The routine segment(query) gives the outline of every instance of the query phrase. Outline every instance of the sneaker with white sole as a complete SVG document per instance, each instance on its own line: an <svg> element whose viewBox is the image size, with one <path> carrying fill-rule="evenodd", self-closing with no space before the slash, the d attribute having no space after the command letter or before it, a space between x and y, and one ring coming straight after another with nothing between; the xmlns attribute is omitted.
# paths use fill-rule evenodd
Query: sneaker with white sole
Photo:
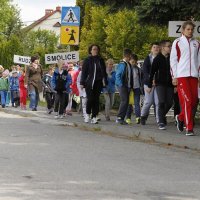
<svg viewBox="0 0 200 200"><path fill-rule="evenodd" d="M188 131L190 130L186 131L186 136L194 136L196 134L192 131Z"/></svg>
<svg viewBox="0 0 200 200"><path fill-rule="evenodd" d="M179 120L178 117L178 115L175 116L175 117L177 128L177 129L179 132L183 132L184 128L184 122Z"/></svg>
<svg viewBox="0 0 200 200"><path fill-rule="evenodd" d="M85 123L89 123L89 115L87 113L84 117L84 121Z"/></svg>
<svg viewBox="0 0 200 200"><path fill-rule="evenodd" d="M94 116L91 120L91 124L98 124L97 118L95 117Z"/></svg>
<svg viewBox="0 0 200 200"><path fill-rule="evenodd" d="M158 127L160 130L166 130L166 127L164 123L160 123Z"/></svg>

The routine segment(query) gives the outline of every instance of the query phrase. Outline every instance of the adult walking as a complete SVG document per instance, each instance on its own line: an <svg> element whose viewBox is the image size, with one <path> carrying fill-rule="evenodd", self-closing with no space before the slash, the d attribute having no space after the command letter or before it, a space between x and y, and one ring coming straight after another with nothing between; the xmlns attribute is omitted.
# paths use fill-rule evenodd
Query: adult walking
<svg viewBox="0 0 200 200"><path fill-rule="evenodd" d="M39 58L36 56L32 56L31 59L31 63L29 67L28 65L26 69L25 80L25 87L28 88L29 95L30 99L30 104L29 106L32 111L37 111L37 109L39 98L39 93L42 92L42 69L40 64L39 63Z"/></svg>
<svg viewBox="0 0 200 200"><path fill-rule="evenodd" d="M99 97L103 87L107 86L107 79L106 68L105 63L103 59L100 55L100 48L97 44L93 44L89 47L88 51L89 55L84 61L82 69L81 81L80 82L81 88L85 88L87 96L87 100L86 111L87 115L86 115L84 120L87 124L89 122L89 118L90 114L92 114L91 119L91 123L95 124L98 123L96 116L98 115L99 111Z"/></svg>
<svg viewBox="0 0 200 200"><path fill-rule="evenodd" d="M158 126L160 130L165 130L167 124L166 115L170 109L173 103L173 100L174 88L172 84L172 80L170 72L170 60L169 56L171 51L171 41L167 40L164 40L160 42L160 44L161 52L157 55L153 61L151 69L149 81L148 88L147 92L151 93L153 81L155 78L155 88L158 98Z"/></svg>
<svg viewBox="0 0 200 200"><path fill-rule="evenodd" d="M198 87L200 87L200 44L197 40L193 38L193 34L195 25L192 21L185 21L182 26L182 36L177 39L173 42L171 54L170 59L171 68L171 72L173 79L172 83L176 86L177 85L178 92L181 108L181 113L176 116L177 126L178 131L182 132L184 123L185 123L186 127L186 136L190 136L194 135L193 126L194 128L194 121L195 111L197 106L198 100Z"/></svg>
<svg viewBox="0 0 200 200"><path fill-rule="evenodd" d="M151 44L151 53L145 58L142 69L143 74L144 90L145 95L144 96L144 101L143 106L141 112L141 124L144 125L145 125L149 115L150 108L153 104L154 106L154 110L156 118L157 124L158 122L158 98L157 94L155 90L155 80L153 86L150 93L146 90L148 90L148 87L149 81L151 69L154 58L157 56L160 50L159 43L157 42L155 42Z"/></svg>

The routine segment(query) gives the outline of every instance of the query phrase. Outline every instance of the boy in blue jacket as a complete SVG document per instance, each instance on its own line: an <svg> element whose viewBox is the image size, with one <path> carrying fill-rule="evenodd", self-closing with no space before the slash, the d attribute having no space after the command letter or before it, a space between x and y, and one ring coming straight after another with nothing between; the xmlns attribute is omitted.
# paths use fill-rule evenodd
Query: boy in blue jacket
<svg viewBox="0 0 200 200"><path fill-rule="evenodd" d="M133 78L132 73L131 66L129 62L131 58L132 52L130 49L125 49L123 53L123 61L120 62L117 67L116 74L116 81L115 83L118 89L120 97L120 104L118 113L116 121L116 123L120 123L120 124L124 125L128 124L124 121L126 114L127 110L129 101L129 96L130 90L133 86Z"/></svg>
<svg viewBox="0 0 200 200"><path fill-rule="evenodd" d="M15 107L13 106L18 107L20 104L20 100L19 89L19 85L18 72L16 71L12 71L12 75L9 79L9 83L11 95L11 99L12 107Z"/></svg>
<svg viewBox="0 0 200 200"><path fill-rule="evenodd" d="M52 79L52 85L53 91L54 89L56 93L55 100L55 105L54 110L56 113L55 119L56 118L60 118L62 119L63 117L65 106L68 99L68 95L67 95L70 91L70 85L72 84L72 80L70 74L68 74L68 71L63 69L64 66L65 68L65 64L63 60L59 60L57 66L58 66L55 70Z"/></svg>

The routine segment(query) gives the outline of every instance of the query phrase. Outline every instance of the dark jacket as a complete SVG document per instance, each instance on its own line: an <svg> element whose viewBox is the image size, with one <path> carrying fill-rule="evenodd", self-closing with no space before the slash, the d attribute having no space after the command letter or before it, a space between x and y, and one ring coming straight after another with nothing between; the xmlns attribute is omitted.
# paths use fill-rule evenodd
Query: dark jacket
<svg viewBox="0 0 200 200"><path fill-rule="evenodd" d="M88 56L84 61L82 68L82 72L81 76L80 85L82 85L86 88L90 88L93 89L94 82L97 81L102 81L102 86L106 87L105 86L107 85L107 76L105 63L103 59L99 56Z"/></svg>
<svg viewBox="0 0 200 200"><path fill-rule="evenodd" d="M63 70L62 74L60 74L58 69L57 68L54 72L51 83L53 90L54 90L59 93L68 92L66 93L70 92L70 85L72 84L72 80L70 74L65 70Z"/></svg>
<svg viewBox="0 0 200 200"><path fill-rule="evenodd" d="M173 87L172 83L172 79L170 71L170 60L169 56L167 57L160 53L154 58L151 69L149 83L148 82L148 87L151 88L152 86L152 82L155 75L155 84L158 85L170 87Z"/></svg>
<svg viewBox="0 0 200 200"><path fill-rule="evenodd" d="M52 76L48 74L45 74L43 78L42 78L44 90L43 89L44 94L49 93L53 93L54 91L51 84Z"/></svg>
<svg viewBox="0 0 200 200"><path fill-rule="evenodd" d="M143 78L143 84L148 85L149 81L150 74L151 68L151 63L149 55L145 58L142 68Z"/></svg>

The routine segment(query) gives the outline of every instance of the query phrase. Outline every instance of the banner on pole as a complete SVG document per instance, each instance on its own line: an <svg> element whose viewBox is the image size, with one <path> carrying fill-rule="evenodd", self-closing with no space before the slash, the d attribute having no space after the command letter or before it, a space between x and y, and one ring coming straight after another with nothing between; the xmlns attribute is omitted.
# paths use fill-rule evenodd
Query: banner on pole
<svg viewBox="0 0 200 200"><path fill-rule="evenodd" d="M75 62L79 61L79 52L77 51L72 51L74 52L59 53L49 54L45 54L45 64L56 64L58 61L59 60L61 59L69 62Z"/></svg>
<svg viewBox="0 0 200 200"><path fill-rule="evenodd" d="M17 64L20 64L29 65L31 61L31 57L26 56L14 55L14 57L13 62Z"/></svg>

